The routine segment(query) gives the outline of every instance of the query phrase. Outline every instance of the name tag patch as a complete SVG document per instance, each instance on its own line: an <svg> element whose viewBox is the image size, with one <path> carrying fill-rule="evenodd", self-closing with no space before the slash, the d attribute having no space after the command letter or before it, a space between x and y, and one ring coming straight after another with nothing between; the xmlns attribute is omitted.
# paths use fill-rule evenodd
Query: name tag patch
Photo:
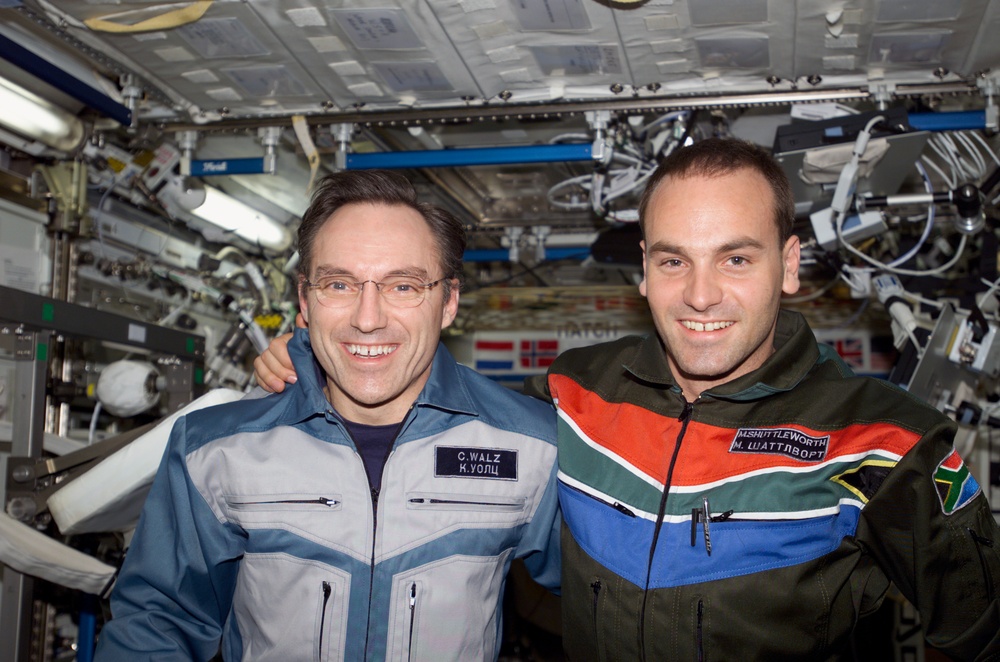
<svg viewBox="0 0 1000 662"><path fill-rule="evenodd" d="M821 461L826 457L830 436L814 437L797 430L788 428L740 428L735 435L729 453L767 454L780 455L806 462L816 462Z"/></svg>
<svg viewBox="0 0 1000 662"><path fill-rule="evenodd" d="M435 446L435 477L455 477L503 480L517 480L517 450L488 448L469 447Z"/></svg>

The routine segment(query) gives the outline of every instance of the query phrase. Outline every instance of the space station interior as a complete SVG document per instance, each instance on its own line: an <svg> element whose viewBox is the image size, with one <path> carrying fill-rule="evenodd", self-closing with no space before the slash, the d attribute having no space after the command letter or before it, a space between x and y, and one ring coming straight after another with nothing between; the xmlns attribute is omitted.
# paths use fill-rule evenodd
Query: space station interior
<svg viewBox="0 0 1000 662"><path fill-rule="evenodd" d="M458 319L444 339L458 359L512 389L547 367L559 351L653 329L642 297L637 204L645 182L663 157L688 143L714 136L743 138L771 149L792 182L803 254L803 289L783 305L799 311L856 372L890 380L956 419L962 428L956 443L996 507L1000 505L1000 226L997 205L1000 195L1000 3L987 0L277 0L272 1L4 0L0 5L0 465L5 486L1 538L0 660L87 659L120 560L175 418L187 410L240 398L254 386L252 361L274 337L292 329L297 311L295 232L315 181L330 171L371 168L401 169L423 198L451 210L470 234Z"/></svg>

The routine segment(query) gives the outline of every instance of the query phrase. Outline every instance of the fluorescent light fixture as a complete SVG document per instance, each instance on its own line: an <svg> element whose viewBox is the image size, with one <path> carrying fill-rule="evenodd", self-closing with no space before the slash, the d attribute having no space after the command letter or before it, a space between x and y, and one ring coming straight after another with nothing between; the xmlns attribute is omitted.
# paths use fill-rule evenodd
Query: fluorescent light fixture
<svg viewBox="0 0 1000 662"><path fill-rule="evenodd" d="M189 210L194 215L227 231L232 232L253 244L279 251L286 249L291 243L290 233L284 225L255 209L211 186L204 186L205 196L204 203Z"/></svg>
<svg viewBox="0 0 1000 662"><path fill-rule="evenodd" d="M3 111L0 115L0 125L13 132L37 141L60 151L71 151L80 145L85 136L84 124L73 115L29 91L5 79L0 78L0 107Z"/></svg>

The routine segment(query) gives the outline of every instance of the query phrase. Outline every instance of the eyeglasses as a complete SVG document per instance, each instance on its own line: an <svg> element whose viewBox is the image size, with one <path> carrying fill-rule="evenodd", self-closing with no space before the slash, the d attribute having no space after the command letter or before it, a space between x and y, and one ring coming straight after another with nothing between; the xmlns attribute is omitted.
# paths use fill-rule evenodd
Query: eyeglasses
<svg viewBox="0 0 1000 662"><path fill-rule="evenodd" d="M387 279L381 283L373 280L355 281L339 277L322 278L317 284L304 279L302 283L306 288L315 290L318 302L326 307L335 308L348 306L357 301L366 283L372 283L387 303L399 307L417 307L424 299L427 292L447 279L443 278L425 284L416 278L402 276Z"/></svg>

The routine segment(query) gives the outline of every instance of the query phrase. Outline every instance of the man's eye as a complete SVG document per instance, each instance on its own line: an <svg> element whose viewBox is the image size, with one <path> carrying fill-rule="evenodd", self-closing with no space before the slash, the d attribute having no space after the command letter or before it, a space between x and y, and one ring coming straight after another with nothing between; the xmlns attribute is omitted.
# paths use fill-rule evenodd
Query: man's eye
<svg viewBox="0 0 1000 662"><path fill-rule="evenodd" d="M388 289L396 293L403 294L410 293L417 290L418 284L414 281L393 281L388 283Z"/></svg>
<svg viewBox="0 0 1000 662"><path fill-rule="evenodd" d="M734 256L729 259L730 263L735 266L742 266L747 264L747 258L740 256Z"/></svg>
<svg viewBox="0 0 1000 662"><path fill-rule="evenodd" d="M346 292L351 290L352 288L351 284L347 281L343 280L330 280L321 284L322 289L331 292Z"/></svg>

